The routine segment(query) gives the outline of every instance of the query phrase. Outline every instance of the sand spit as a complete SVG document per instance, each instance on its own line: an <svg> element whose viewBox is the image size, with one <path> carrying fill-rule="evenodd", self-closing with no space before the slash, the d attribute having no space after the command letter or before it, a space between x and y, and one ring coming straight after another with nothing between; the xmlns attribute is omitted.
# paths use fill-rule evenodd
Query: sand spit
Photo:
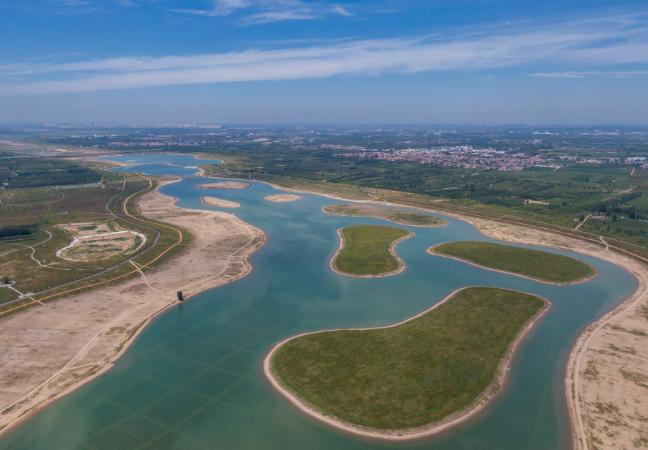
<svg viewBox="0 0 648 450"><path fill-rule="evenodd" d="M301 199L303 197L302 196L294 194L275 194L273 195L268 195L263 198L266 200L272 202L278 203L293 202Z"/></svg>
<svg viewBox="0 0 648 450"><path fill-rule="evenodd" d="M199 189L244 189L249 187L250 185L249 183L236 181L226 181L224 182L205 183L197 185Z"/></svg>
<svg viewBox="0 0 648 450"><path fill-rule="evenodd" d="M281 383L272 370L272 357L283 345L292 340L307 335L335 331L350 330L348 329L335 329L304 333L287 338L276 344L267 355L264 361L264 374L275 388L302 412L332 427L360 436L389 441L405 441L425 438L442 432L474 416L487 407L490 402L505 386L510 364L517 348L539 320L550 309L551 303L547 300L541 297L546 306L534 316L528 320L509 347L499 363L493 380L475 400L471 405L453 413L441 420L424 426L400 430L385 430L359 426L322 413L298 397ZM468 286L452 292L439 302L419 314L398 323L381 327L363 328L354 328L351 330L370 330L396 327L413 320L432 311L448 301L460 292L472 286Z"/></svg>
<svg viewBox="0 0 648 450"><path fill-rule="evenodd" d="M241 203L226 200L211 196L202 196L202 203L210 206L214 206L222 208L239 208Z"/></svg>
<svg viewBox="0 0 648 450"><path fill-rule="evenodd" d="M144 216L180 226L191 233L192 239L185 249L170 261L157 268L145 270L140 278L60 299L39 307L33 307L3 318L0 333L4 350L0 355L0 430L4 430L55 399L71 391L110 368L142 329L158 314L177 304L176 292L181 289L187 297L243 277L252 270L247 258L264 244L265 236L262 231L225 212L182 209L174 206L174 199L155 190L142 196L137 205Z"/></svg>

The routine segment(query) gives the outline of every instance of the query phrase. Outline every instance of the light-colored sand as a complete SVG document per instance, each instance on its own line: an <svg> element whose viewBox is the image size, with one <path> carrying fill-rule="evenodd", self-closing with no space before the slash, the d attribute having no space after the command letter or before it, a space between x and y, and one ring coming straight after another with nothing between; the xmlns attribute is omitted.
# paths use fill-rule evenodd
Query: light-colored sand
<svg viewBox="0 0 648 450"><path fill-rule="evenodd" d="M134 339L138 332L156 315L177 303L176 292L181 289L187 298L209 288L227 283L244 276L252 270L247 258L265 243L265 236L263 232L230 214L222 212L181 209L174 206L174 199L156 191L145 194L139 201L140 212L147 217L183 227L191 233L192 239L186 249L158 268L144 270L143 277L50 302L40 308L36 306L5 317L0 323L0 338L3 348L0 354L0 430L6 429L31 412L66 393L108 369Z"/></svg>
<svg viewBox="0 0 648 450"><path fill-rule="evenodd" d="M293 202L301 199L303 197L302 196L294 194L275 194L271 195L268 195L263 198L268 201L278 203Z"/></svg>
<svg viewBox="0 0 648 450"><path fill-rule="evenodd" d="M250 185L249 183L234 181L226 181L224 182L205 183L197 185L199 189L244 189L249 187Z"/></svg>
<svg viewBox="0 0 648 450"><path fill-rule="evenodd" d="M414 236L414 233L410 231L405 235L393 241L389 248L389 253L398 261L398 267L391 271L378 274L357 274L345 272L339 269L335 263L339 254L344 249L345 242L341 227L337 232L339 243L338 249L331 259L329 264L332 271L341 275L359 278L380 278L397 275L404 271L406 268L406 264L398 255L395 249L399 243L409 238Z"/></svg>
<svg viewBox="0 0 648 450"><path fill-rule="evenodd" d="M219 207L224 208L239 208L241 203L226 200L211 196L202 196L202 202L207 205Z"/></svg>
<svg viewBox="0 0 648 450"><path fill-rule="evenodd" d="M392 441L402 441L419 439L437 434L466 420L482 411L501 390L505 386L511 360L517 348L524 338L538 321L550 309L550 302L542 297L547 305L526 323L516 338L511 344L498 364L495 376L489 385L475 400L472 404L465 408L449 415L440 421L420 427L401 430L385 430L359 426L322 413L298 397L281 383L272 371L272 359L274 355L283 345L292 340L306 335L346 330L350 329L334 329L296 335L283 340L273 347L264 360L264 373L274 387L294 405L303 412L335 428L361 436ZM464 287L454 291L436 304L424 311L412 317L398 323L382 327L364 328L353 328L353 330L372 330L396 327L416 319L434 310L468 287Z"/></svg>

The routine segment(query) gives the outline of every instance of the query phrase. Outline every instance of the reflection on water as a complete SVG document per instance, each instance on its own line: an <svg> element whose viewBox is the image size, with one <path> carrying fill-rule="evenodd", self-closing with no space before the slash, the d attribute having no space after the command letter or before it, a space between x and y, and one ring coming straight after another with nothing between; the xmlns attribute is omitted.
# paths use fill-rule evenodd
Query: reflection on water
<svg viewBox="0 0 648 450"><path fill-rule="evenodd" d="M486 239L471 226L450 217L446 228L411 228L417 235L399 245L397 251L409 267L403 274L389 278L357 279L338 276L329 270L329 260L337 247L336 228L355 223L384 223L376 219L339 217L321 213L321 208L335 201L307 194L299 202L279 204L267 202L262 197L278 191L263 183L255 183L243 190L200 190L195 186L205 179L192 176L199 162L185 155L128 155L121 159L134 161L130 171L186 176L182 182L166 186L162 192L178 197L182 207L218 209L201 204L200 197L206 194L241 203L235 214L267 232L268 242L252 259L254 271L242 280L204 293L175 308L156 320L108 373L42 411L0 440L0 449L215 449L326 449L414 448L429 449L557 450L570 447L562 377L570 346L582 327L616 305L634 290L635 283L631 276L616 266L588 257L578 256L598 269L600 275L585 284L570 286L553 286L481 269L425 253L428 246L451 240ZM263 356L274 343L294 333L338 327L377 326L399 321L431 306L454 289L469 285L489 285L522 290L549 298L554 306L519 349L512 366L507 388L484 414L435 438L411 443L389 443L360 440L327 428L303 416L271 389L261 372Z"/></svg>

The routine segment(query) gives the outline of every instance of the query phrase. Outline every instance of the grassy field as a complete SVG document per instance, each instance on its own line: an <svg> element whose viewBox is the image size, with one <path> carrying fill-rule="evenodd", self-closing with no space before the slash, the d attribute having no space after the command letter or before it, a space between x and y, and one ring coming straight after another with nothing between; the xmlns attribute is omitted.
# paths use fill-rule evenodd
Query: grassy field
<svg viewBox="0 0 648 450"><path fill-rule="evenodd" d="M526 276L547 282L564 283L576 282L593 275L594 271L591 267L573 258L546 252L486 242L467 241L451 242L434 247L434 252L468 261L482 266Z"/></svg>
<svg viewBox="0 0 648 450"><path fill-rule="evenodd" d="M471 405L493 382L500 362L527 322L545 307L544 300L529 294L494 288L475 287L462 290L440 306L412 320L393 327L368 330L342 330L305 335L287 342L276 351L271 362L272 371L282 385L317 410L352 424L384 430L399 430L432 424Z"/></svg>
<svg viewBox="0 0 648 450"><path fill-rule="evenodd" d="M418 213L396 208L387 208L363 205L354 205L344 204L342 205L331 205L324 208L325 212L344 216L373 217L385 219L390 221L407 225L417 226L434 227L442 226L448 223L444 220L428 214Z"/></svg>
<svg viewBox="0 0 648 450"><path fill-rule="evenodd" d="M408 231L403 229L391 227L374 225L355 225L343 228L341 232L344 243L342 250L338 253L333 262L334 267L341 272L356 275L378 275L387 273L397 270L400 262L390 253L390 247L395 241L408 235Z"/></svg>
<svg viewBox="0 0 648 450"><path fill-rule="evenodd" d="M149 267L160 264L184 247L176 245L182 231L159 222L142 218L134 206L138 197L156 187L140 175L126 174L117 177L111 173L104 173L104 187L83 187L61 191L48 188L32 188L10 189L0 192L0 227L14 226L24 224L36 224L36 232L24 238L0 241L0 276L6 276L15 281L15 288L24 293L35 293L34 298L40 301L51 300L65 294L94 286L98 286L137 275L137 271L128 262L129 258L142 267ZM138 251L128 255L117 254L112 257L98 261L67 261L56 256L56 251L70 243L72 236L63 229L63 225L77 222L109 222L143 234L147 241ZM17 303L3 306L3 302L14 300L18 297L15 292L4 289L0 299L0 313L13 308ZM183 240L186 244L190 238L187 233L183 233ZM31 303L29 296L24 303Z"/></svg>

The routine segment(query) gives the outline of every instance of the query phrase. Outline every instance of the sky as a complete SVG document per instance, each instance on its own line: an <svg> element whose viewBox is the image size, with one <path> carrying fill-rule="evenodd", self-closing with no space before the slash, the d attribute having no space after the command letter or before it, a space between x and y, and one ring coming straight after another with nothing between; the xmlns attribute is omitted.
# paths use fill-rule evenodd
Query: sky
<svg viewBox="0 0 648 450"><path fill-rule="evenodd" d="M0 123L89 123L134 125L196 123L395 123L457 123L648 124L648 1L642 0L239 0L0 0Z"/></svg>

